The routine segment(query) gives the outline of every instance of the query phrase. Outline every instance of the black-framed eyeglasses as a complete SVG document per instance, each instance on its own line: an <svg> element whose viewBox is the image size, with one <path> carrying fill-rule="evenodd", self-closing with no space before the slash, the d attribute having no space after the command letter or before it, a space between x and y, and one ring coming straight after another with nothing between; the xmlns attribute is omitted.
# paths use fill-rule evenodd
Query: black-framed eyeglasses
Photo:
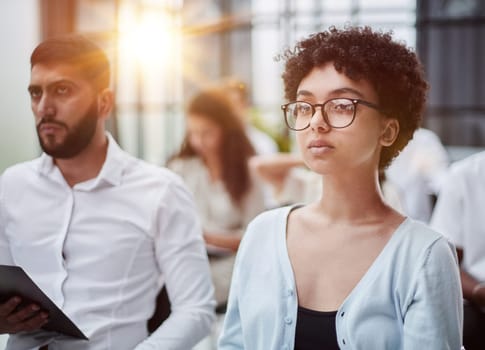
<svg viewBox="0 0 485 350"><path fill-rule="evenodd" d="M343 98L333 98L321 104L312 104L308 102L298 101L288 103L281 106L284 114L286 125L292 130L299 131L309 128L311 120L316 111L317 106L321 108L321 113L326 124L333 128L344 128L350 126L354 121L356 114L357 105L360 104L364 105L382 112L381 108L376 104L359 99Z"/></svg>

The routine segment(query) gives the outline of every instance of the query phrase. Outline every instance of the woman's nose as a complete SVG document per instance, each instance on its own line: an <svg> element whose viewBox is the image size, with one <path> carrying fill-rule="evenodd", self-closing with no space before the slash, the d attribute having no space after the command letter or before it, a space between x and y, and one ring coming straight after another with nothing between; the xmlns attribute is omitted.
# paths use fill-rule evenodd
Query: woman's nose
<svg viewBox="0 0 485 350"><path fill-rule="evenodd" d="M322 107L323 106L316 106L315 108L315 112L312 116L310 120L310 127L314 130L329 131L332 127L327 123L326 119L323 114L325 113Z"/></svg>

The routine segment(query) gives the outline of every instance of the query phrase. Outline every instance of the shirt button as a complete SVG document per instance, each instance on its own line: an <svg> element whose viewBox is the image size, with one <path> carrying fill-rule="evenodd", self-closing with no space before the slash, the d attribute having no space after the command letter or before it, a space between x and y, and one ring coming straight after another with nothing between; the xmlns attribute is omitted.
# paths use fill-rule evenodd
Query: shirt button
<svg viewBox="0 0 485 350"><path fill-rule="evenodd" d="M345 312L342 312L341 315L342 318L345 314Z"/></svg>
<svg viewBox="0 0 485 350"><path fill-rule="evenodd" d="M283 348L283 350L288 350L289 349L288 345L284 345Z"/></svg>
<svg viewBox="0 0 485 350"><path fill-rule="evenodd" d="M288 298L289 297L293 296L294 293L292 289L288 289L287 294Z"/></svg>
<svg viewBox="0 0 485 350"><path fill-rule="evenodd" d="M292 322L292 321L291 317L285 317L284 322L287 324L291 324Z"/></svg>
<svg viewBox="0 0 485 350"><path fill-rule="evenodd" d="M345 345L346 344L345 339L342 339L343 344Z"/></svg>

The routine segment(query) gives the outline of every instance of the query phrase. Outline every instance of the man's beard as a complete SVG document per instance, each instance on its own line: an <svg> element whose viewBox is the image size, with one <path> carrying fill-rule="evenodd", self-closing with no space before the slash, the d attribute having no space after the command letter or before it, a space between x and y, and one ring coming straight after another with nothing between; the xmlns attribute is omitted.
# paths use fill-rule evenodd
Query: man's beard
<svg viewBox="0 0 485 350"><path fill-rule="evenodd" d="M67 159L71 158L79 154L90 142L95 134L98 118L98 107L97 100L94 100L93 102L78 124L74 125L70 128L63 122L52 120L48 117L41 120L37 126L37 133L40 144L43 151L54 158ZM59 125L68 131L62 143L56 144L51 144L48 142L44 142L40 134L40 128L44 122Z"/></svg>

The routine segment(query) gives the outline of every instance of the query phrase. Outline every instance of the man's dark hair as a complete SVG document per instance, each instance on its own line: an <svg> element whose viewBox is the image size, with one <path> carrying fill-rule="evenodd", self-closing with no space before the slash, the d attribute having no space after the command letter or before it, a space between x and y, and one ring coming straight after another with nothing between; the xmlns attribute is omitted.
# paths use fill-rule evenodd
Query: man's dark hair
<svg viewBox="0 0 485 350"><path fill-rule="evenodd" d="M98 90L106 89L109 85L110 79L110 66L109 61L104 51L94 43L82 35L76 34L67 35L49 38L39 44L34 50L31 56L31 70L36 64L65 63L77 67L83 74L88 81Z"/></svg>
<svg viewBox="0 0 485 350"><path fill-rule="evenodd" d="M414 132L420 125L424 110L428 85L425 79L422 66L414 52L401 43L393 41L391 32L386 33L374 31L369 27L354 27L350 26L343 29L331 27L326 31L314 34L308 38L298 42L293 50L288 50L279 57L286 61L285 70L282 76L284 82L285 96L289 101L295 100L298 87L303 78L309 74L313 68L322 66L331 61L337 71L356 81L363 79L369 82L375 90L379 99L378 103L385 112L388 117L397 119L400 126L399 134L393 145L383 148L381 154L379 168L384 169L411 139Z"/></svg>

